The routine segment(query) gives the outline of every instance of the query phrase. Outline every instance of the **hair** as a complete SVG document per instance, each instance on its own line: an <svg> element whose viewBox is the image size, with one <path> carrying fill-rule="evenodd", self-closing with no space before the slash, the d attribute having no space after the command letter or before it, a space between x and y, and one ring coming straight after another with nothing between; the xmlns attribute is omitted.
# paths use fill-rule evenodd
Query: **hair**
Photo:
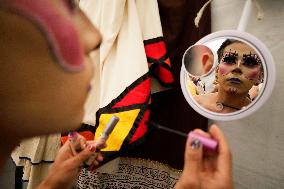
<svg viewBox="0 0 284 189"><path fill-rule="evenodd" d="M231 39L226 39L219 48L217 52L218 58L218 62L220 62L222 58L224 51L225 48L230 45L234 43L242 43L242 42L237 40Z"/></svg>

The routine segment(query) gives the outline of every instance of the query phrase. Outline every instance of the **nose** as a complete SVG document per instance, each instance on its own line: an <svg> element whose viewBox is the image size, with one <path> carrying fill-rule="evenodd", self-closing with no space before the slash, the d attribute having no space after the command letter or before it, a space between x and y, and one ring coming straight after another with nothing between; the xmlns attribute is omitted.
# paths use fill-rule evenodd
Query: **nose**
<svg viewBox="0 0 284 189"><path fill-rule="evenodd" d="M100 45L102 40L102 37L99 31L98 30L90 21L85 15L85 14L82 13L82 16L84 21L80 28L81 38L82 43L84 47L86 53L88 53L95 49L99 48Z"/></svg>
<svg viewBox="0 0 284 189"><path fill-rule="evenodd" d="M233 68L232 73L236 73L241 74L243 73L241 67L241 61L243 60L239 59L238 59L234 69Z"/></svg>
<svg viewBox="0 0 284 189"><path fill-rule="evenodd" d="M87 53L91 52L91 51L99 48L101 43L102 39L100 32L93 26L90 26L89 30L87 31L85 31L85 35L83 36L83 40L84 48Z"/></svg>
<svg viewBox="0 0 284 189"><path fill-rule="evenodd" d="M242 74L243 73L239 66L235 68L232 70L232 73Z"/></svg>

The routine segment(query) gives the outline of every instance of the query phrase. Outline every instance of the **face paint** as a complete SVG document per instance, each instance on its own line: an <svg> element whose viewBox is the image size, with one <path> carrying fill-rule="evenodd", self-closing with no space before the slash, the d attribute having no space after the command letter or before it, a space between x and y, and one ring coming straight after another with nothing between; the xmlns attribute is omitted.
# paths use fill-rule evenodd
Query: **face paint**
<svg viewBox="0 0 284 189"><path fill-rule="evenodd" d="M219 66L219 71L222 76L224 76L228 74L230 69L229 70L228 66L222 65Z"/></svg>
<svg viewBox="0 0 284 189"><path fill-rule="evenodd" d="M252 80L256 78L259 74L259 71L257 70L253 72L252 72L249 74L245 75L246 78L250 80Z"/></svg>
<svg viewBox="0 0 284 189"><path fill-rule="evenodd" d="M257 54L255 53L254 49L247 45L240 42L236 42L229 45L224 49L224 53L217 69L218 83L224 87L228 87L228 91L238 92L243 91L243 92L247 91L259 80L261 72L261 61Z"/></svg>
<svg viewBox="0 0 284 189"><path fill-rule="evenodd" d="M245 53L243 56L243 65L247 68L251 70L249 71L244 73L244 75L247 79L252 80L259 77L260 73L260 69L261 61L257 54L251 54L251 53L247 55Z"/></svg>
<svg viewBox="0 0 284 189"><path fill-rule="evenodd" d="M71 1L73 0L63 0L67 2L60 1L56 2L64 5L58 7L54 1L46 0L38 0L34 1L28 0L2 0L1 4L15 11L19 14L23 15L29 19L36 24L37 24L41 31L47 36L47 40L49 41L50 47L57 61L65 70L72 71L77 71L83 69L84 55L84 51L79 38L78 34L74 25L69 14L71 14L73 9L75 8Z"/></svg>
<svg viewBox="0 0 284 189"><path fill-rule="evenodd" d="M220 64L219 67L219 71L222 76L228 75L230 73L235 69L238 68L240 69L244 76L246 78L250 80L254 79L259 75L261 62L260 58L256 55L258 54L252 54L251 52L248 54L243 54L243 58L241 60L240 57L238 55L237 51L233 52L231 52L231 48L229 52L225 51Z"/></svg>
<svg viewBox="0 0 284 189"><path fill-rule="evenodd" d="M1 99L0 103L3 114L11 117L1 116L1 122L9 133L16 133L20 138L59 132L78 128L82 122L84 111L84 106L93 73L93 69L89 53L97 47L101 40L100 34L83 13L72 4L68 4L69 0L0 0L0 19L1 23L0 32L0 41L6 42L2 45L0 53L3 61L0 77L1 90L6 92L0 94ZM65 71L76 71L71 73ZM9 122L13 119L13 123ZM37 127L40 123L41 127Z"/></svg>
<svg viewBox="0 0 284 189"><path fill-rule="evenodd" d="M230 72L232 68L236 63L238 56L239 55L235 52L231 52L231 48L229 52L224 52L224 54L221 61L223 63L221 64L220 64L219 68L220 74L221 72L222 76L224 76L230 73Z"/></svg>

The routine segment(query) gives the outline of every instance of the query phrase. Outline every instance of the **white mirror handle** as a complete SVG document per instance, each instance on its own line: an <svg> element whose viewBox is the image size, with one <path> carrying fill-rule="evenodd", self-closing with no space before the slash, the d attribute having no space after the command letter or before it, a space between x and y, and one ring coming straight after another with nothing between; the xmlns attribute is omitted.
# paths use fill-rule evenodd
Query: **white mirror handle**
<svg viewBox="0 0 284 189"><path fill-rule="evenodd" d="M240 31L244 32L246 30L247 24L251 14L252 6L252 0L247 0L244 7L239 23L239 24L237 28L238 31Z"/></svg>

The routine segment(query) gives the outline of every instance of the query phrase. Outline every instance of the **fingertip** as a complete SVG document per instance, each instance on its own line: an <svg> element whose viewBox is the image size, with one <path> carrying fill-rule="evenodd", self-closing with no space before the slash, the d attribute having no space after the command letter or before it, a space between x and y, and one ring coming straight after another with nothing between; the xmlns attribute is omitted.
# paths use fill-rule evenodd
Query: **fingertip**
<svg viewBox="0 0 284 189"><path fill-rule="evenodd" d="M185 151L184 164L184 171L187 175L196 176L195 174L200 171L200 170L202 166L202 146L201 142L197 139L190 137L188 137L188 138Z"/></svg>
<svg viewBox="0 0 284 189"><path fill-rule="evenodd" d="M87 144L87 150L92 153L96 151L96 145L94 144Z"/></svg>
<svg viewBox="0 0 284 189"><path fill-rule="evenodd" d="M216 130L217 129L218 131L219 127L216 125L218 124L213 124L209 126L209 131L212 130Z"/></svg>
<svg viewBox="0 0 284 189"><path fill-rule="evenodd" d="M209 131L212 136L212 137L218 141L218 150L220 158L220 161L227 162L231 162L232 157L231 152L229 148L229 145L225 135L221 129L215 124L213 124L210 128L210 130ZM225 162L224 164L226 164Z"/></svg>
<svg viewBox="0 0 284 189"><path fill-rule="evenodd" d="M223 139L224 137L224 135L220 128L215 124L212 124L209 128L209 132L212 136L214 138L218 140Z"/></svg>
<svg viewBox="0 0 284 189"><path fill-rule="evenodd" d="M104 159L104 158L102 154L99 154L97 158L98 161L102 162Z"/></svg>
<svg viewBox="0 0 284 189"><path fill-rule="evenodd" d="M188 139L186 149L185 156L186 162L190 162L193 161L195 162L201 160L202 156L202 144L198 139L190 137L188 137Z"/></svg>

